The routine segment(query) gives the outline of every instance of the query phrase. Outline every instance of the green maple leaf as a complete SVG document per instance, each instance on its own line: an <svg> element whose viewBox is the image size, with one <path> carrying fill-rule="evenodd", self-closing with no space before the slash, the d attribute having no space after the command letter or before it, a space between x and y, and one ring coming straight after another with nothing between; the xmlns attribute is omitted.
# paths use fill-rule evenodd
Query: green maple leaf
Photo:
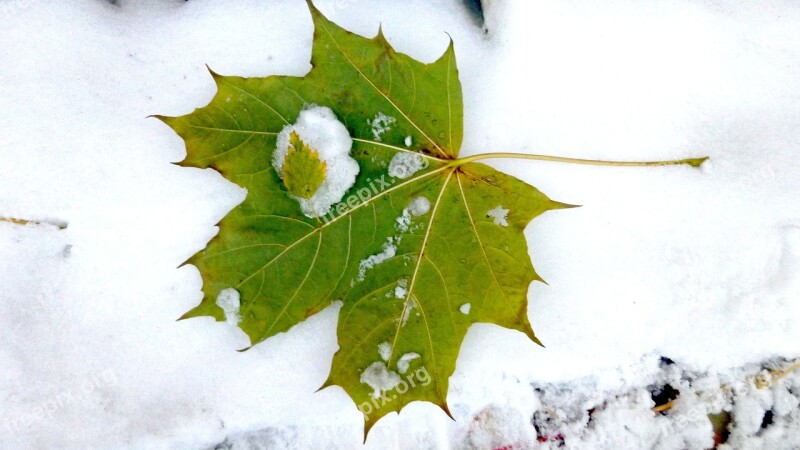
<svg viewBox="0 0 800 450"><path fill-rule="evenodd" d="M320 160L318 152L313 149L303 142L296 132L292 131L290 135L290 144L287 154L283 163L282 174L285 185L289 193L305 199L309 199L316 193L320 186L324 182L326 175L326 163Z"/></svg>
<svg viewBox="0 0 800 450"><path fill-rule="evenodd" d="M462 341L471 323L492 323L523 333L538 343L527 316L527 293L530 282L540 279L530 262L524 230L531 220L544 212L570 206L552 200L528 184L469 158L457 159L462 139L462 95L452 42L440 59L427 65L394 51L380 31L373 40L352 34L328 20L309 2L315 28L310 72L305 77L279 76L245 78L212 74L219 90L209 105L183 117L159 117L185 139L187 154L182 166L215 169L231 181L249 190L246 199L220 222L218 235L201 251L186 262L197 266L203 279L203 302L182 317L211 316L224 321L226 313L217 303L218 296L232 288L240 294L239 326L254 344L285 331L339 299L342 303L337 330L339 345L326 386L341 385L364 413L366 432L381 417L417 400L433 402L449 414L445 398ZM351 154L361 169L353 186L324 219L306 217L292 194L292 181L282 180L271 163L278 133L310 105L328 106L346 127L353 139ZM319 165L309 164L294 195L308 197L319 187ZM672 163L700 164L700 159Z"/></svg>

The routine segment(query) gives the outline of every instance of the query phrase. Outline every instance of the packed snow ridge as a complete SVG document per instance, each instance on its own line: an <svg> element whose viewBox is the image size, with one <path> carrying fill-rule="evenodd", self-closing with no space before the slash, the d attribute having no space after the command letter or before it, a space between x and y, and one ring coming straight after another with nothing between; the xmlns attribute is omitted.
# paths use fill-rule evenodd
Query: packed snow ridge
<svg viewBox="0 0 800 450"><path fill-rule="evenodd" d="M358 163L350 155L352 140L345 126L337 118L330 108L314 105L310 105L300 112L297 122L285 126L277 136L277 146L273 155L273 166L281 178L283 165L290 143L290 134L295 131L303 142L318 152L320 160L327 164L326 178L313 196L309 199L293 196L299 203L304 214L311 218L321 217L328 213L332 205L339 202L349 188L353 185L360 170Z"/></svg>
<svg viewBox="0 0 800 450"><path fill-rule="evenodd" d="M626 384L605 388L601 378L589 377L558 384L536 382L532 385L537 395L537 408L533 415L532 423L536 436L528 439L532 446L535 439L541 449L570 448L646 448L668 450L716 448L727 450L744 449L795 449L800 437L800 373L795 372L780 378L772 377L766 367L784 368L789 363L778 360L715 372L694 371L662 356L658 369L652 372L652 356L630 367L640 375L638 385ZM724 432L715 435L711 416L724 417ZM655 413L652 408L669 404L667 409Z"/></svg>

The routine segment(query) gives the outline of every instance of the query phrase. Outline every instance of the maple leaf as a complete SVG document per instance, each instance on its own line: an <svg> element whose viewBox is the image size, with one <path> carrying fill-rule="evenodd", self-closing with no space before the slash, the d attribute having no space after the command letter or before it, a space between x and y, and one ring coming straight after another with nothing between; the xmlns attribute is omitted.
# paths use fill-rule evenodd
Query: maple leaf
<svg viewBox="0 0 800 450"><path fill-rule="evenodd" d="M239 327L248 335L253 345L288 329L338 300L342 301L337 333L340 346L324 386L340 385L364 412L366 432L383 416L419 399L439 405L449 416L446 394L463 338L471 324L484 321L519 331L538 343L527 316L527 293L530 282L540 280L531 263L523 230L532 219L546 211L571 206L552 200L530 185L469 158L457 159L462 139L462 96L452 41L438 61L426 65L394 50L380 32L371 40L346 31L327 19L308 1L315 27L310 72L304 77L280 76L245 78L212 74L218 90L210 104L183 117L159 117L185 140L187 152L183 167L213 168L248 191L247 197L219 223L219 232L203 250L186 261L198 268L203 280L203 301L182 317L211 316L224 321L227 312L216 303L221 292L229 302L231 288L240 294ZM325 167L294 133L291 144L300 158L281 174L271 166L278 135L311 105L330 108L352 137L351 155L360 167L354 184L322 219L304 214L294 196L311 197L325 175ZM701 159L672 162L699 165Z"/></svg>
<svg viewBox="0 0 800 450"><path fill-rule="evenodd" d="M324 161L320 161L318 152L306 145L301 139L295 130L290 133L290 143L287 154L283 163L282 173L285 186L290 194L306 199L310 199L317 191L325 179L327 165Z"/></svg>

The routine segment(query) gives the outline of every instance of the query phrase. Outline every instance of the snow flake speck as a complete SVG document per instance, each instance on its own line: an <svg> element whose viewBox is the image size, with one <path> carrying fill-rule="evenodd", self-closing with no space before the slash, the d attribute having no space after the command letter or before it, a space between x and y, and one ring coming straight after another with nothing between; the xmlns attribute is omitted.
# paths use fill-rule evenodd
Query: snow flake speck
<svg viewBox="0 0 800 450"><path fill-rule="evenodd" d="M379 354L384 361L388 360L391 354L391 345L387 342L383 342L378 345L378 350Z"/></svg>
<svg viewBox="0 0 800 450"><path fill-rule="evenodd" d="M471 303L464 303L466 304L462 304L459 308L459 310L462 314L467 315L470 313L471 307Z"/></svg>
<svg viewBox="0 0 800 450"><path fill-rule="evenodd" d="M411 201L407 209L411 214L413 216L421 216L426 214L429 212L431 204L427 198L423 196L418 196Z"/></svg>
<svg viewBox="0 0 800 450"><path fill-rule="evenodd" d="M493 223L504 227L508 227L507 217L510 210L508 210L499 205L492 209L487 212L487 217L493 218Z"/></svg>
<svg viewBox="0 0 800 450"><path fill-rule="evenodd" d="M372 120L368 120L368 122L372 128L372 132L374 140L380 142L382 141L382 135L391 129L390 125L397 121L394 117L388 116L381 112L379 112Z"/></svg>
<svg viewBox="0 0 800 450"><path fill-rule="evenodd" d="M397 285L394 290L394 294L395 298L401 299L405 298L408 292L407 291L407 279L399 279Z"/></svg>
<svg viewBox="0 0 800 450"><path fill-rule="evenodd" d="M402 211L401 216L397 217L395 227L399 231L404 233L408 231L411 223L411 215L407 208Z"/></svg>
<svg viewBox="0 0 800 450"><path fill-rule="evenodd" d="M421 357L418 353L411 352L403 354L398 360L397 363L397 367L400 374L405 374L408 370L411 361Z"/></svg>
<svg viewBox="0 0 800 450"><path fill-rule="evenodd" d="M402 233L408 232L410 228L412 217L421 216L428 213L431 205L429 200L423 196L418 196L409 203L408 207L403 210L402 215L397 218L395 228Z"/></svg>
<svg viewBox="0 0 800 450"><path fill-rule="evenodd" d="M416 302L414 299L410 299L408 304L405 306L401 320L401 327L405 326L409 318L411 313L416 306Z"/></svg>

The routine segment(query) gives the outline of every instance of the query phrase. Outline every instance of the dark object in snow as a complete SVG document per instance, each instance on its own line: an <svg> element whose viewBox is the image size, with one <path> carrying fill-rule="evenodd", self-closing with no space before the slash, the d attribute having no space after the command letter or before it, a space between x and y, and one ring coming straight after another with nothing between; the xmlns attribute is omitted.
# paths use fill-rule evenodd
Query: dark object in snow
<svg viewBox="0 0 800 450"><path fill-rule="evenodd" d="M679 391L674 388L669 384L667 384L661 387L657 387L653 386L649 390L651 394L651 397L654 402L656 406L664 405L676 399L679 395ZM662 410L661 414L665 414L667 412Z"/></svg>
<svg viewBox="0 0 800 450"><path fill-rule="evenodd" d="M464 0L464 4L472 15L474 19L478 22L479 26L484 27L484 15L483 11L482 0Z"/></svg>
<svg viewBox="0 0 800 450"><path fill-rule="evenodd" d="M668 366L673 365L676 363L670 358L665 356L661 356L660 359L660 366L665 367L663 366Z"/></svg>
<svg viewBox="0 0 800 450"><path fill-rule="evenodd" d="M721 444L726 443L729 437L730 433L729 427L731 426L732 419L729 413L725 411L721 411L720 413L714 414L709 414L708 418L711 423L714 434L715 447Z"/></svg>
<svg viewBox="0 0 800 450"><path fill-rule="evenodd" d="M762 420L761 427L763 429L765 429L774 423L774 413L772 409L766 411L764 415Z"/></svg>
<svg viewBox="0 0 800 450"><path fill-rule="evenodd" d="M564 447L564 436L558 429L559 424L555 417L550 412L544 411L536 411L531 420L537 435L537 441L541 443L550 442L559 447Z"/></svg>

